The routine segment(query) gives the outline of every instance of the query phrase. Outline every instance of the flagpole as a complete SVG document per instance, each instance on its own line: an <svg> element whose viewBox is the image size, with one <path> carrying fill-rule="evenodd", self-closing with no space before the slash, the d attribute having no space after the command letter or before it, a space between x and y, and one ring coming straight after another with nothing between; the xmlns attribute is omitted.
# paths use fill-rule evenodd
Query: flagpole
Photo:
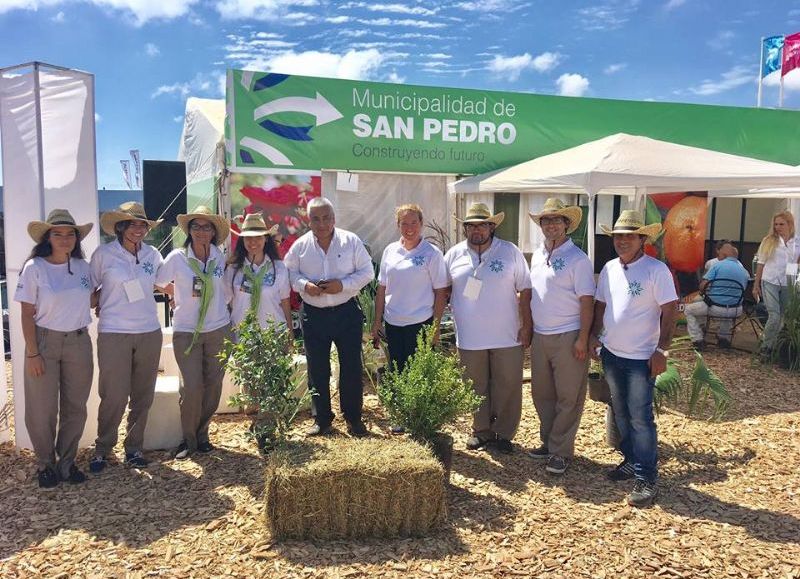
<svg viewBox="0 0 800 579"><path fill-rule="evenodd" d="M762 98L762 85L763 77L764 55L764 43L765 37L761 37L760 52L760 58L758 86L757 97L757 108L761 108Z"/></svg>
<svg viewBox="0 0 800 579"><path fill-rule="evenodd" d="M779 101L779 108L783 108L783 104L784 82L784 77L782 71L781 74L780 80Z"/></svg>

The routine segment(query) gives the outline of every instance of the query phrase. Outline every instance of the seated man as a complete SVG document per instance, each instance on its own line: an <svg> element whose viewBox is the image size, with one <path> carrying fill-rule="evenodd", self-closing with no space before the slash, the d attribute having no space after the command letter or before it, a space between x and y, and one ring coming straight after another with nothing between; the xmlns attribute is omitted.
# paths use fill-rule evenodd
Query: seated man
<svg viewBox="0 0 800 579"><path fill-rule="evenodd" d="M742 313L742 305L737 306L741 300L743 289L747 287L749 280L749 273L738 260L738 250L732 243L727 242L721 246L718 253L720 261L712 266L704 276L700 284L700 292L705 294L705 299L696 301L685 306L687 329L695 348L702 350L705 345L702 325L708 315L720 318L729 318L720 320L718 336L718 346L729 349L731 343L733 320ZM724 280L738 282L742 287L741 291L735 284L727 282L713 283L713 280Z"/></svg>

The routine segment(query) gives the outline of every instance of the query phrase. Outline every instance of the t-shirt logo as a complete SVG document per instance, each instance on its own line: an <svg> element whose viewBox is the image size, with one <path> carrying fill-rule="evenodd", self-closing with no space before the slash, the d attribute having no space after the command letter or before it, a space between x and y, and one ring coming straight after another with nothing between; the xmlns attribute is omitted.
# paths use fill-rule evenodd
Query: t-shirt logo
<svg viewBox="0 0 800 579"><path fill-rule="evenodd" d="M148 275L152 275L154 272L154 266L152 262L148 261L142 263L142 268L144 272Z"/></svg>
<svg viewBox="0 0 800 579"><path fill-rule="evenodd" d="M643 288L640 282L636 281L630 281L628 285L628 295L635 296L639 296L643 293Z"/></svg>
<svg viewBox="0 0 800 579"><path fill-rule="evenodd" d="M495 273L499 273L503 271L504 267L504 262L500 259L495 259L490 262L489 267L491 271Z"/></svg>
<svg viewBox="0 0 800 579"><path fill-rule="evenodd" d="M262 285L263 286L272 286L275 282L275 272L273 271L269 271L271 272L266 273L263 280Z"/></svg>
<svg viewBox="0 0 800 579"><path fill-rule="evenodd" d="M80 282L81 286L85 289L89 289L89 280L88 276L84 275L82 276L81 277Z"/></svg>
<svg viewBox="0 0 800 579"><path fill-rule="evenodd" d="M424 265L425 261L425 257L420 255L416 255L411 258L413 265L419 267Z"/></svg>
<svg viewBox="0 0 800 579"><path fill-rule="evenodd" d="M223 266L217 265L214 270L213 275L217 278L221 278L223 275L224 271L222 267Z"/></svg>
<svg viewBox="0 0 800 579"><path fill-rule="evenodd" d="M552 269L557 272L558 271L560 271L564 269L566 265L565 259L560 257L559 257L552 260L551 265Z"/></svg>

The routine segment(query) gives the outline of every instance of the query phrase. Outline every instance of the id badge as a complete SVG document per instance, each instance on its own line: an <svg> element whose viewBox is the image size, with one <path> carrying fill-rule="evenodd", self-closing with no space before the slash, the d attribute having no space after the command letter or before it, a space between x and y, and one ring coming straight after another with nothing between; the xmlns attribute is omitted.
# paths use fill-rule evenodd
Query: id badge
<svg viewBox="0 0 800 579"><path fill-rule="evenodd" d="M463 295L466 299L471 300L477 300L481 291L482 283L480 279L473 277L469 277L467 281L463 291Z"/></svg>
<svg viewBox="0 0 800 579"><path fill-rule="evenodd" d="M194 275L192 285L192 297L201 297L202 290L204 281L200 278Z"/></svg>
<svg viewBox="0 0 800 579"><path fill-rule="evenodd" d="M123 287L125 292L129 303L133 303L144 299L144 293L141 285L137 279L124 282Z"/></svg>
<svg viewBox="0 0 800 579"><path fill-rule="evenodd" d="M247 294L252 294L252 288L251 281L248 279L243 279L241 284L240 287L240 291Z"/></svg>

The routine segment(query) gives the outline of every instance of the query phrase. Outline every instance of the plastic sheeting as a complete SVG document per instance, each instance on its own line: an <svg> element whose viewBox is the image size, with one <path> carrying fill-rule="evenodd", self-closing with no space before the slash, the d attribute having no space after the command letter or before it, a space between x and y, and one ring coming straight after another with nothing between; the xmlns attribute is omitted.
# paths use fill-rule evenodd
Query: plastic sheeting
<svg viewBox="0 0 800 579"><path fill-rule="evenodd" d="M22 335L20 305L12 299L20 271L33 245L27 233L27 224L32 220L43 220L53 208L67 208L78 223L95 222L93 230L81 243L85 254L89 256L98 244L98 205L95 158L94 77L86 73L37 65L32 71L18 74L19 69L0 77L0 129L2 133L2 149L4 192L4 221L13 369L16 445L29 449L31 445L24 419L24 339ZM88 416L81 443L85 447L94 440L96 431L96 414L99 401L95 379L88 405Z"/></svg>
<svg viewBox="0 0 800 579"><path fill-rule="evenodd" d="M184 120L184 125L177 159L184 161L186 165L187 184L195 183L216 176L222 168L219 160L218 147L223 143L225 115L225 101L191 97L187 99Z"/></svg>

